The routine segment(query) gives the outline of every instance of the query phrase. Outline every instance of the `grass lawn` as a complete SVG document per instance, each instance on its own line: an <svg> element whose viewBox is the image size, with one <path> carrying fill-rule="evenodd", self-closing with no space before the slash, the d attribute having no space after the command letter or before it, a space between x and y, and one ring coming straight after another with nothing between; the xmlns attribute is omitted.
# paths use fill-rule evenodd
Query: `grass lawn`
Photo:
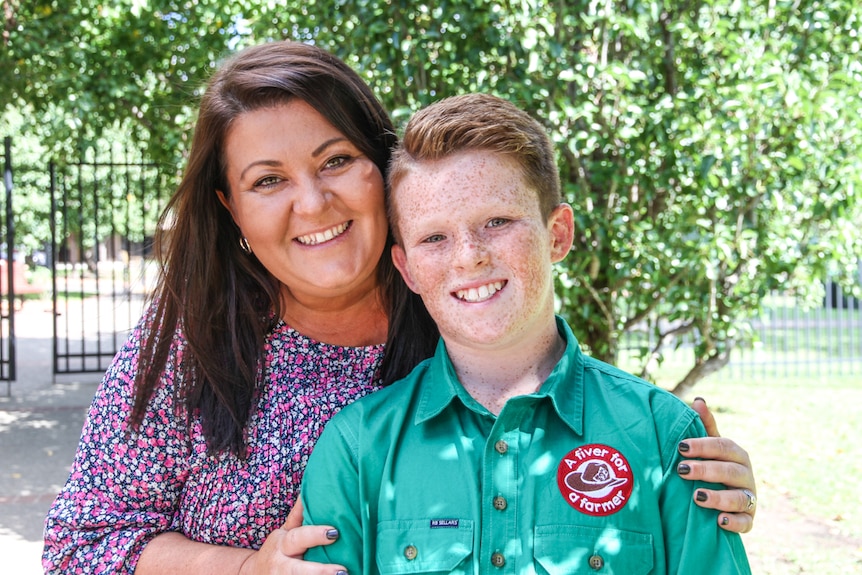
<svg viewBox="0 0 862 575"><path fill-rule="evenodd" d="M755 468L759 494L759 510L754 531L743 537L756 572L769 575L805 573L833 575L862 572L862 496L859 489L862 476L862 374L824 377L739 377L720 372L696 384L692 394L704 397L716 415L721 433L738 441L750 452Z"/></svg>

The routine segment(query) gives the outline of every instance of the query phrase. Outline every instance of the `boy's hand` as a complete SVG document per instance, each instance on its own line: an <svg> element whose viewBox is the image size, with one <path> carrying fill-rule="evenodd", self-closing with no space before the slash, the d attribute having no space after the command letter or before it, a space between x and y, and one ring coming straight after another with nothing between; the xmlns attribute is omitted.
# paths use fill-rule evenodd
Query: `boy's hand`
<svg viewBox="0 0 862 575"><path fill-rule="evenodd" d="M678 472L685 479L721 483L729 488L725 490L698 489L695 493L696 503L700 506L719 510L718 522L722 528L732 532L745 533L752 529L756 508L756 485L749 454L733 441L726 438L721 438L713 416L702 398L696 398L691 407L698 412L710 437L685 439L679 446L680 453L686 458L702 458L700 461L687 459L678 464Z"/></svg>

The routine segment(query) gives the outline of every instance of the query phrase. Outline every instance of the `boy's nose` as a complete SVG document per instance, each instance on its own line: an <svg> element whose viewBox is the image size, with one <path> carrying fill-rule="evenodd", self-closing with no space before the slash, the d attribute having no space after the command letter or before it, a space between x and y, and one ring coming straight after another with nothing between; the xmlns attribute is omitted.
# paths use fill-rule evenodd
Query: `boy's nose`
<svg viewBox="0 0 862 575"><path fill-rule="evenodd" d="M458 242L453 264L462 268L475 267L487 263L488 257L488 253L483 244L471 235L460 238Z"/></svg>

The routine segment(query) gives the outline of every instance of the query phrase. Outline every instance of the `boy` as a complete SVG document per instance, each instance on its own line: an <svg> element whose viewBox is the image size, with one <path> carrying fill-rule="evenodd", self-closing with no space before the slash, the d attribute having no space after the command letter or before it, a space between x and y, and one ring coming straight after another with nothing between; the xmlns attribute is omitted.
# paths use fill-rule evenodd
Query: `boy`
<svg viewBox="0 0 862 575"><path fill-rule="evenodd" d="M719 528L712 511L695 506L692 495L697 486L675 474L678 441L705 433L694 412L667 392L583 354L568 325L554 314L553 265L568 255L574 232L572 208L561 202L560 184L552 147L542 127L528 115L498 97L474 94L443 100L414 115L390 166L388 204L396 242L392 258L411 289L422 297L442 336L436 353L402 381L344 409L327 426L310 458L302 489L305 523L337 525L341 537L330 546L309 550L305 559L344 565L352 575L376 573L751 573L740 538Z"/></svg>

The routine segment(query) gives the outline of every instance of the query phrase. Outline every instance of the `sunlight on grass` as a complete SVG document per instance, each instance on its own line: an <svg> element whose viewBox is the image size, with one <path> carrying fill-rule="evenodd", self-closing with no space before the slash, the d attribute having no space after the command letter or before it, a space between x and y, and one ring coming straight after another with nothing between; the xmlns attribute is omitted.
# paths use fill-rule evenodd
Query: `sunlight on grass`
<svg viewBox="0 0 862 575"><path fill-rule="evenodd" d="M810 531L809 545L778 536L770 524L756 523L754 531L744 537L749 554L759 562L759 572L773 575L809 572L841 575L862 569L862 507L858 490L862 465L862 376L808 377L731 377L726 373L720 372L698 384L689 398L699 395L705 397L716 415L721 433L736 440L748 450L754 463L758 484L760 517L783 512L781 527L792 533L794 529ZM830 548L829 540L852 541L856 552Z"/></svg>

